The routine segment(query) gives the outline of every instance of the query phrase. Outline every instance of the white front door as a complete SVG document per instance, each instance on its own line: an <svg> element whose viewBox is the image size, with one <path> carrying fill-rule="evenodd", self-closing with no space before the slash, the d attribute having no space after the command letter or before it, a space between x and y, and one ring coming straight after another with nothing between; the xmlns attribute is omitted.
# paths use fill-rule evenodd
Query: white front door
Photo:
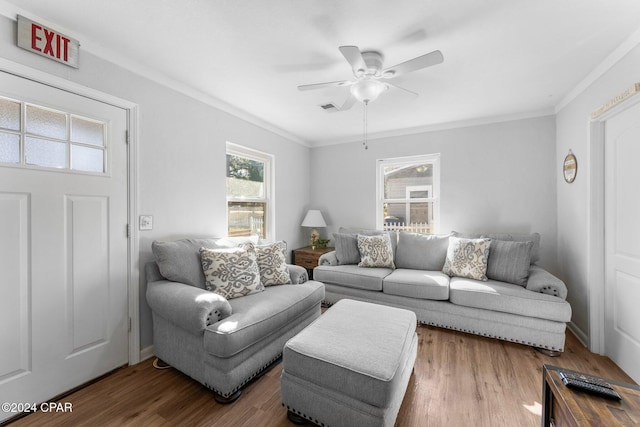
<svg viewBox="0 0 640 427"><path fill-rule="evenodd" d="M43 402L128 362L128 240L126 230L128 211L127 177L126 110L0 71L0 400L11 403ZM0 421L17 414L13 411L0 411Z"/></svg>
<svg viewBox="0 0 640 427"><path fill-rule="evenodd" d="M640 383L640 178L640 169L637 164L640 157L640 104L636 104L606 121L605 158L605 353L629 375Z"/></svg>

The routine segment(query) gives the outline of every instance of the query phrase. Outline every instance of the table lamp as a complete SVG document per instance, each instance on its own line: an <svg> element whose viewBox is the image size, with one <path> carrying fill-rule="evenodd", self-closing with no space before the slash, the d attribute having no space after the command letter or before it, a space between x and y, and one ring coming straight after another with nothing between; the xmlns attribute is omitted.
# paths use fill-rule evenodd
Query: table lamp
<svg viewBox="0 0 640 427"><path fill-rule="evenodd" d="M320 210L309 210L306 215L301 225L301 226L306 227L311 227L312 229L310 236L310 243L313 249L315 249L316 240L320 237L316 227L326 227L326 223L322 215Z"/></svg>

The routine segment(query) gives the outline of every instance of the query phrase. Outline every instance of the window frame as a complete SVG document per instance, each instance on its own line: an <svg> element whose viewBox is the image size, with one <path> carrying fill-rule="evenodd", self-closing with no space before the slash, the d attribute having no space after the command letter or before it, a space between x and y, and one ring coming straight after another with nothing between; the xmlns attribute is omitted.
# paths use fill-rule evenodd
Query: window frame
<svg viewBox="0 0 640 427"><path fill-rule="evenodd" d="M384 207L385 203L404 203L408 205L410 203L430 203L433 211L433 221L431 233L435 234L438 233L440 228L440 153L381 159L377 159L376 170L376 228L380 230L384 229ZM413 198L409 197L401 198L386 198L384 193L385 183L384 168L390 166L396 166L409 167L427 163L432 164L433 170L432 175L433 181L430 186L431 193L430 197L422 198ZM412 187L423 187L429 184L418 184Z"/></svg>
<svg viewBox="0 0 640 427"><path fill-rule="evenodd" d="M253 202L266 204L264 225L265 229L265 239L271 241L275 240L275 190L274 186L275 156L271 154L226 141L225 164L225 171L226 217L226 229L228 235L229 225L229 202ZM263 177L264 193L264 197L260 198L254 197L230 197L227 192L226 183L227 174L226 167L226 159L227 155L231 155L261 162L264 164Z"/></svg>

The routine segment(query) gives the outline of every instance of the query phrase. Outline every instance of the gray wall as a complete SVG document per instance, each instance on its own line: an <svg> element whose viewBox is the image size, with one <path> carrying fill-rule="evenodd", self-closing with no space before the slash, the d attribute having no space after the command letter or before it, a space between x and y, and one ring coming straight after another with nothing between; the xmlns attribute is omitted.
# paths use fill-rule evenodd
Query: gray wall
<svg viewBox="0 0 640 427"><path fill-rule="evenodd" d="M441 153L441 216L439 232L446 233L452 230L467 232L537 232L541 233L542 257L540 264L553 271L557 270L556 225L556 180L555 119L551 116L409 135L369 141L369 149L365 151L360 142L313 148L312 184L313 204L325 214L329 226L320 233L329 236L341 226L375 228L376 159L435 153Z"/></svg>
<svg viewBox="0 0 640 427"><path fill-rule="evenodd" d="M578 163L578 173L573 184L567 184L560 173L557 180L558 212L558 243L559 263L561 267L560 275L566 283L569 290L568 300L571 304L573 311L573 324L581 338L589 341L589 295L590 291L588 222L589 218L589 186L588 145L590 140L589 127L591 113L603 104L630 87L634 83L640 82L640 45L636 47L561 110L557 113L557 160L558 170L570 148L576 156Z"/></svg>
<svg viewBox="0 0 640 427"><path fill-rule="evenodd" d="M4 58L138 104L139 108L138 174L139 180L139 213L154 215L154 230L140 232L139 241L141 349L152 345L152 329L150 312L145 299L146 286L143 275L144 264L152 258L150 246L154 239L172 239L187 236L226 236L225 143L229 141L273 154L275 158L276 239L285 239L291 248L307 244L306 231L299 226L308 207L310 188L308 171L310 167L309 148L293 142L97 57L86 51L81 51L80 69L76 70L22 50L15 46L16 22L0 16L0 55Z"/></svg>

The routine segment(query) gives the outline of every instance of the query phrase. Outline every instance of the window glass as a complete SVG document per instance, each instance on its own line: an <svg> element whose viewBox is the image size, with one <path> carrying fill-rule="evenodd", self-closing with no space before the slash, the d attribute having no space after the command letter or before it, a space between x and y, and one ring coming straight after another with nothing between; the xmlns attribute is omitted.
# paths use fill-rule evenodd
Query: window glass
<svg viewBox="0 0 640 427"><path fill-rule="evenodd" d="M63 113L27 104L26 109L26 118L25 122L26 132L33 135L45 136L50 138L63 139L67 139L67 115Z"/></svg>
<svg viewBox="0 0 640 427"><path fill-rule="evenodd" d="M245 236L258 234L261 238L268 238L272 232L269 225L273 223L270 211L272 209L270 172L272 161L272 156L242 147L234 144L227 143L226 166L227 214L228 236Z"/></svg>
<svg viewBox="0 0 640 427"><path fill-rule="evenodd" d="M25 163L31 165L55 168L66 168L66 145L63 143L47 140L30 137L27 137L25 142Z"/></svg>
<svg viewBox="0 0 640 427"><path fill-rule="evenodd" d="M76 145L71 145L71 169L92 172L103 172L104 168L104 151L100 149Z"/></svg>
<svg viewBox="0 0 640 427"><path fill-rule="evenodd" d="M422 233L435 233L439 219L439 155L427 155L414 157L387 159L379 160L377 172L378 176L378 192L377 215L380 228L387 230L403 230Z"/></svg>
<svg viewBox="0 0 640 427"><path fill-rule="evenodd" d="M71 116L71 141L81 143L98 146L103 146L105 133L104 130L105 126L104 123L84 119L76 116Z"/></svg>
<svg viewBox="0 0 640 427"><path fill-rule="evenodd" d="M20 110L21 104L18 102L3 98L0 98L0 128L11 130L20 131Z"/></svg>
<svg viewBox="0 0 640 427"><path fill-rule="evenodd" d="M0 132L0 162L9 163L20 163L20 140L19 135L2 132Z"/></svg>

